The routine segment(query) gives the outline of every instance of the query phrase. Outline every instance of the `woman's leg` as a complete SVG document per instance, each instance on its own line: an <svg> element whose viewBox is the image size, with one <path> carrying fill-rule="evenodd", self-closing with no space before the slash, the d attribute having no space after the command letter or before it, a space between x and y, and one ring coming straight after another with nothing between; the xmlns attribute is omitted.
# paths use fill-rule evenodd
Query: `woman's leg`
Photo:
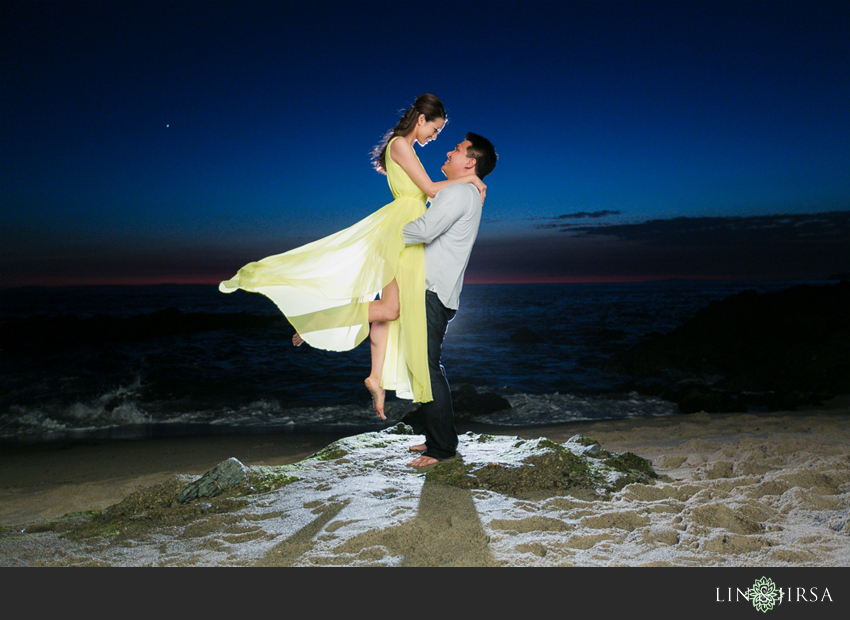
<svg viewBox="0 0 850 620"><path fill-rule="evenodd" d="M369 307L370 335L370 344L372 364L370 374L365 381L366 387L371 393L375 409L381 419L386 419L384 412L385 390L380 384L384 364L390 322L398 318L400 309L398 284L393 279L382 291L381 299L372 302Z"/></svg>

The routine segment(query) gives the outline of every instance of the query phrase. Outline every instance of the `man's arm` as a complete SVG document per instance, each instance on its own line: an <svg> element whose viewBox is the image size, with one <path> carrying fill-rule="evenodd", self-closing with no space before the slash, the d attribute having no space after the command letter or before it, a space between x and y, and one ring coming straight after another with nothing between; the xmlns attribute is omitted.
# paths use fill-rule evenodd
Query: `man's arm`
<svg viewBox="0 0 850 620"><path fill-rule="evenodd" d="M437 195L423 216L405 225L403 229L403 237L406 245L413 245L423 243L430 243L450 228L452 224L461 218L464 212L465 201L470 200L470 195L463 185L452 185L441 190Z"/></svg>

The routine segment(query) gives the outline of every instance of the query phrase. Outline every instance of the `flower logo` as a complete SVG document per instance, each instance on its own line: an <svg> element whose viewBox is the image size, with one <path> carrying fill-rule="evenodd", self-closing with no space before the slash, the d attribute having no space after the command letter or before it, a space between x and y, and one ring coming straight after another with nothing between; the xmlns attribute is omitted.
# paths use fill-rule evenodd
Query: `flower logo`
<svg viewBox="0 0 850 620"><path fill-rule="evenodd" d="M782 600L783 592L779 590L771 579L764 577L757 580L747 592L749 599L757 610L765 613Z"/></svg>

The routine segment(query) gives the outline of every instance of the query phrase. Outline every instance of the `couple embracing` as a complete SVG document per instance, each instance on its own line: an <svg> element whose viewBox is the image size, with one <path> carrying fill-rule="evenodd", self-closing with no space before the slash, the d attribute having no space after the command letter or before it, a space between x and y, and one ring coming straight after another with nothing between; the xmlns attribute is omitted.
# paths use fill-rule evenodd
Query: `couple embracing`
<svg viewBox="0 0 850 620"><path fill-rule="evenodd" d="M296 330L293 344L305 342L316 348L339 351L352 349L370 336L371 370L365 382L378 416L384 419L385 390L394 390L397 396L423 404L425 442L410 449L420 453L409 465L423 468L455 455L458 443L449 385L441 361L441 351L448 324L457 313L464 275L478 231L486 189L482 179L494 170L498 157L490 140L470 132L448 152L441 170L446 180L432 181L413 150L416 144L423 146L437 137L448 120L439 98L427 93L419 97L373 151L374 168L386 175L394 200L369 216L342 231L300 247L244 266L234 277L220 284L222 293L239 289L261 293L273 300Z"/></svg>

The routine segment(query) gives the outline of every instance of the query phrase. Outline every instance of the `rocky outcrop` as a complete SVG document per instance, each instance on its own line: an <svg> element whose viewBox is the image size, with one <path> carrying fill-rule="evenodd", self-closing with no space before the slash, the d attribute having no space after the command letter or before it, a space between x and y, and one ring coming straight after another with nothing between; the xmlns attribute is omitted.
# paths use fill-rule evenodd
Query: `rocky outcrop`
<svg viewBox="0 0 850 620"><path fill-rule="evenodd" d="M517 498L533 498L566 495L587 499L610 499L613 493L632 483L653 484L658 477L650 461L630 452L612 452L605 450L594 438L578 435L561 444L544 437L526 440L513 436L479 434L468 432L459 436L458 455L426 468L425 480L464 489L482 489ZM395 444L408 446L407 435L414 435L413 427L399 422L393 427L378 432L366 433L337 440L310 458L315 460L343 464L372 461L371 450L384 455Z"/></svg>
<svg viewBox="0 0 850 620"><path fill-rule="evenodd" d="M605 450L592 438L576 435L562 445L545 438L530 440L519 440L496 451L484 461L458 458L442 461L426 474L426 480L466 489L483 489L518 498L538 498L542 496L570 495L585 499L609 498L615 492L632 483L652 484L658 476L649 461L630 452L614 453ZM483 435L476 439L481 442L504 439Z"/></svg>
<svg viewBox="0 0 850 620"><path fill-rule="evenodd" d="M456 414L465 417L485 415L511 409L510 402L505 398L497 394L488 392L478 392L475 387L466 384L460 386L458 389L452 392L453 407Z"/></svg>
<svg viewBox="0 0 850 620"><path fill-rule="evenodd" d="M237 459L232 457L215 466L197 480L188 484L181 489L177 496L178 502L183 503L200 498L214 497L245 482L247 478L247 468Z"/></svg>
<svg viewBox="0 0 850 620"><path fill-rule="evenodd" d="M837 395L850 393L850 283L844 281L834 285L802 285L774 293L743 292L721 301L712 302L679 327L668 333L651 335L632 347L614 355L604 363L604 371L634 377L623 387L677 402L682 412L729 412L753 410L779 410L820 403Z"/></svg>
<svg viewBox="0 0 850 620"><path fill-rule="evenodd" d="M594 439L577 434L563 444L545 438L527 439L507 435L461 434L457 456L423 469L409 466L414 429L401 423L384 430L343 437L297 463L271 466L245 466L232 457L190 483L192 476L174 474L173 479L133 492L118 503L103 510L70 515L62 519L28 526L26 532L38 535L51 530L72 541L94 540L100 549L105 539L120 547L138 545L140 540L160 539L167 528L172 528L174 545L208 535L215 539L216 551L220 550L221 536L243 540L243 535L236 535L241 521L245 539L271 539L274 535L257 536L256 522L295 512L292 505L305 507L305 514L320 512L326 507L333 516L349 501L367 504L374 501L407 510L408 493L421 494L420 502L426 502L424 488L414 481L424 474L426 484L487 491L511 497L530 500L566 496L587 500L611 501L617 491L630 484L650 485L670 479L657 475L649 461L630 452L609 452Z"/></svg>
<svg viewBox="0 0 850 620"><path fill-rule="evenodd" d="M505 398L497 394L488 392L478 392L474 386L465 384L452 391L452 403L456 420L465 420L475 416L485 416L489 414L511 409L510 402ZM417 424L424 422L424 418L420 408L416 408L404 416L403 422Z"/></svg>

